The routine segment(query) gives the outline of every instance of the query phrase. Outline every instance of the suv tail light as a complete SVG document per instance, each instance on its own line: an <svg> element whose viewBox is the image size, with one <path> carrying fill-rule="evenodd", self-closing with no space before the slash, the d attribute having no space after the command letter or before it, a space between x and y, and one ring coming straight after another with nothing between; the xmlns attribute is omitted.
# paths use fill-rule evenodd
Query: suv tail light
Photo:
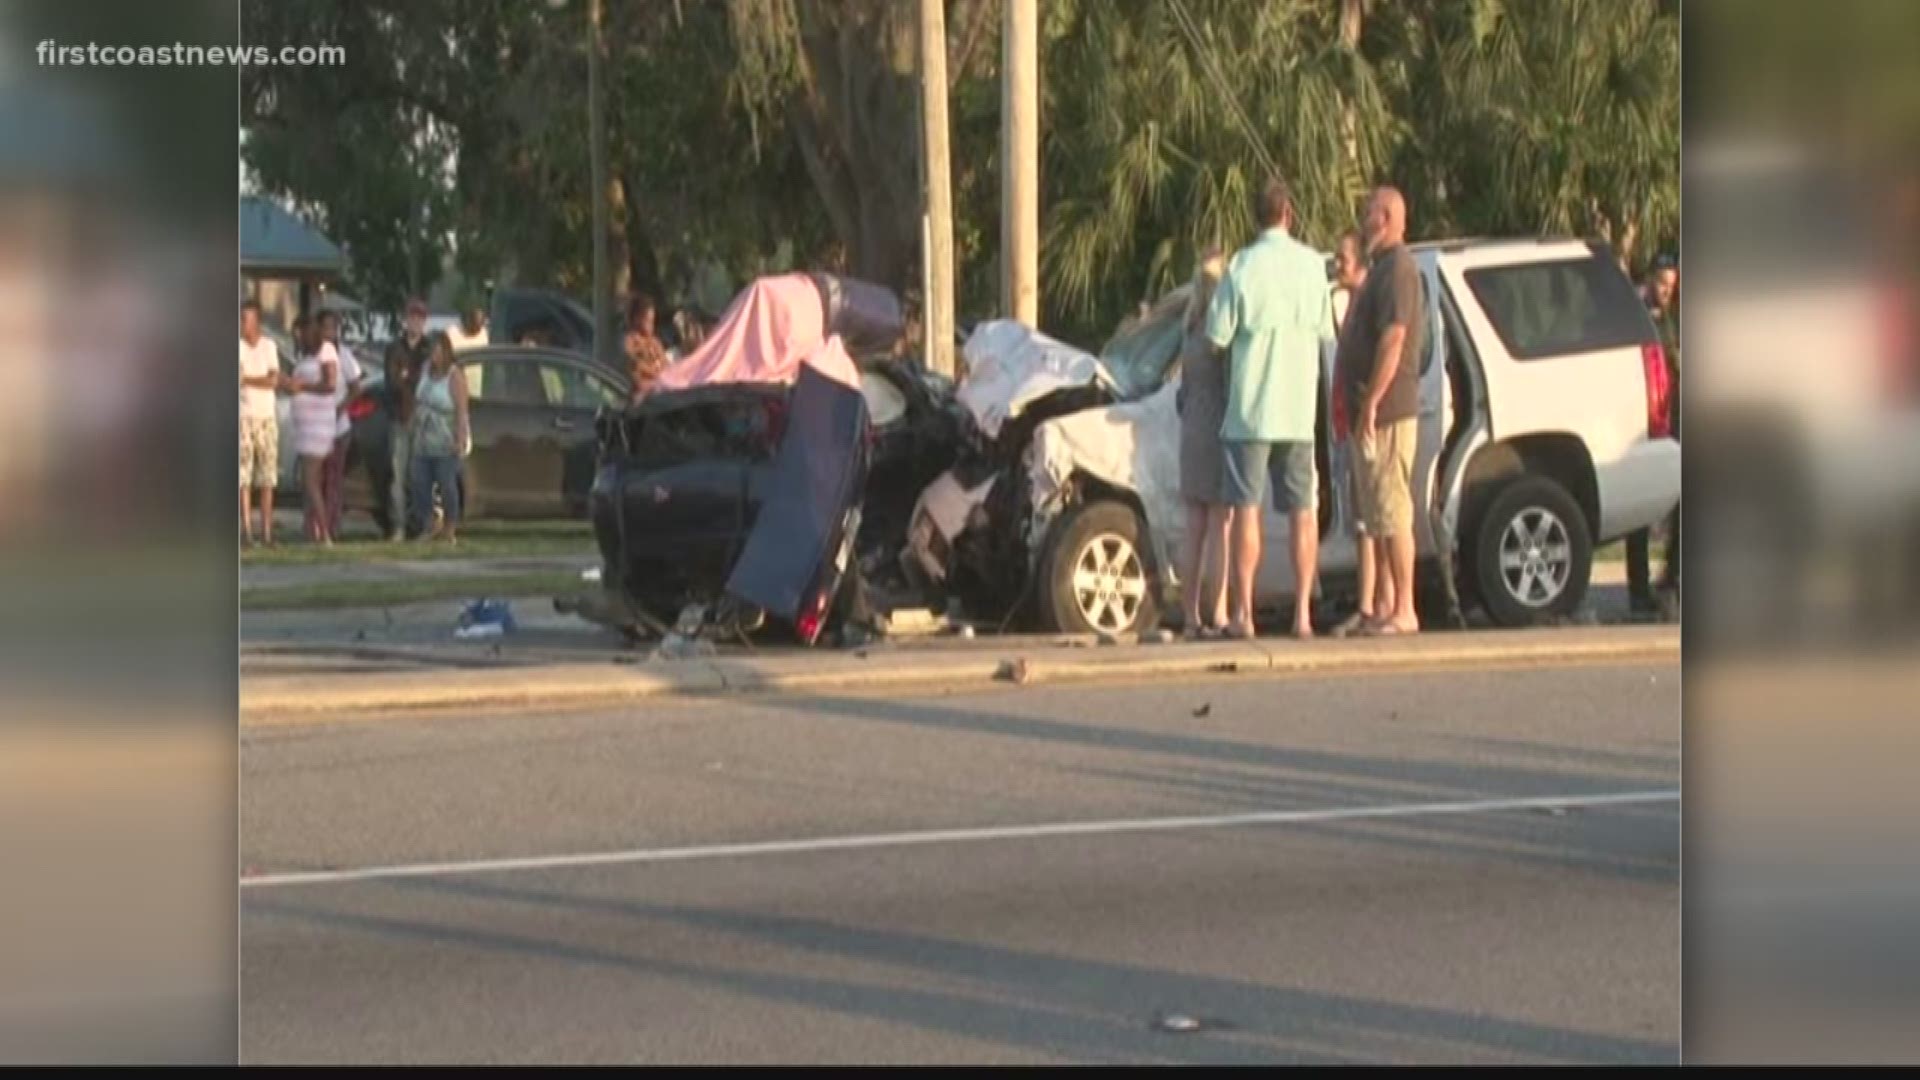
<svg viewBox="0 0 1920 1080"><path fill-rule="evenodd" d="M1648 438L1653 439L1670 438L1672 434L1670 406L1672 376L1661 344L1656 342L1643 345L1642 351L1646 385Z"/></svg>
<svg viewBox="0 0 1920 1080"><path fill-rule="evenodd" d="M1920 390L1920 381L1916 381L1913 327L1913 314L1906 292L1896 288L1883 291L1879 311L1883 373L1886 392L1890 401L1907 402Z"/></svg>
<svg viewBox="0 0 1920 1080"><path fill-rule="evenodd" d="M371 395L363 394L349 401L346 409L346 413L350 421L358 422L371 416L377 410L377 403Z"/></svg>

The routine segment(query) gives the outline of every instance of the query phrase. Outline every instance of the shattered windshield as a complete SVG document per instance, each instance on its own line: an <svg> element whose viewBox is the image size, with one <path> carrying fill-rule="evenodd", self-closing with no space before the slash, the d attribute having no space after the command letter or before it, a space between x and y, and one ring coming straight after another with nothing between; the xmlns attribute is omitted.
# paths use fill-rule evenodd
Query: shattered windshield
<svg viewBox="0 0 1920 1080"><path fill-rule="evenodd" d="M1143 316L1123 324L1101 352L1100 359L1114 380L1121 400L1130 401L1148 397L1162 386L1181 350L1186 309L1193 288L1188 284L1167 294Z"/></svg>

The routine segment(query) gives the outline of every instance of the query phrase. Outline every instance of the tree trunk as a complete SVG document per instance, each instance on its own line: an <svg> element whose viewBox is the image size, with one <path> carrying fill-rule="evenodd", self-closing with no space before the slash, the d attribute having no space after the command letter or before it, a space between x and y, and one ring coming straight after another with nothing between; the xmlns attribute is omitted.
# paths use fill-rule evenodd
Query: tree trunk
<svg viewBox="0 0 1920 1080"><path fill-rule="evenodd" d="M622 299L630 295L634 284L631 249L629 239L632 230L631 213L627 200L627 186L623 179L616 177L609 179L606 195L608 203L608 243L610 251L611 280L609 284L615 307L612 317L618 322L621 318L619 307Z"/></svg>

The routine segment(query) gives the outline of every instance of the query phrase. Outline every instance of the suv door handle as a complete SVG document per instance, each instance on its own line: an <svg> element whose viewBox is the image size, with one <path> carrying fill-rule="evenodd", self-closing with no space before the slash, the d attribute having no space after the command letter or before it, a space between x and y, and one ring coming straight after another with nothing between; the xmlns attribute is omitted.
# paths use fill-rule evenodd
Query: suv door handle
<svg viewBox="0 0 1920 1080"><path fill-rule="evenodd" d="M569 418L562 416L555 416L552 421L552 427L557 430L566 431L570 431L574 429L576 425Z"/></svg>

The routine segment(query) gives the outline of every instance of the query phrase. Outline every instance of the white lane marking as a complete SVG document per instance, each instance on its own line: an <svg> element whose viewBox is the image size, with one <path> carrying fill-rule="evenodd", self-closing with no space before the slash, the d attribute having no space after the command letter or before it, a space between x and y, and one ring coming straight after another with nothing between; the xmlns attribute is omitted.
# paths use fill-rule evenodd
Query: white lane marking
<svg viewBox="0 0 1920 1080"><path fill-rule="evenodd" d="M913 846L1238 827L1423 816L1468 814L1546 808L1579 808L1672 802L1681 799L1677 789L1584 796L1571 795L1513 799L1244 813L1239 814L994 827L592 853L555 856L401 865L330 871L301 872L243 877L239 883L244 890L392 879L453 876L728 858L741 858Z"/></svg>

